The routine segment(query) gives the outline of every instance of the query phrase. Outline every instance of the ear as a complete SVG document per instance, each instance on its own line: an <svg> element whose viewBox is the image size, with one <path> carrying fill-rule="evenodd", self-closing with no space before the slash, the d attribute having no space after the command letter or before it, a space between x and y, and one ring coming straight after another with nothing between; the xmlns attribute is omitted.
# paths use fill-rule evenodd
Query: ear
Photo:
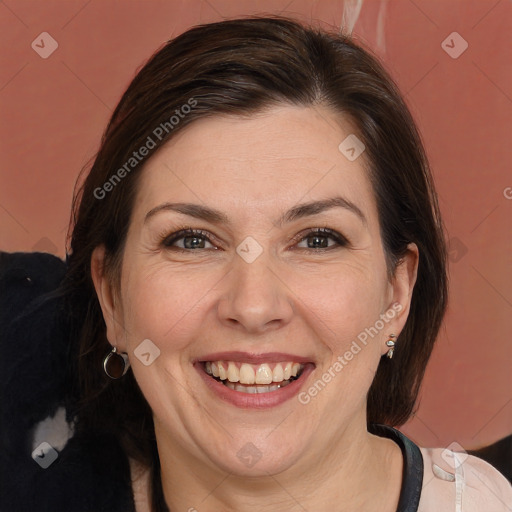
<svg viewBox="0 0 512 512"><path fill-rule="evenodd" d="M122 310L118 300L116 302L116 296L112 284L104 271L105 250L104 246L99 246L94 249L91 258L91 275L99 302L102 310L103 316L106 326L106 335L111 345L116 347L121 352L125 351L125 341Z"/></svg>
<svg viewBox="0 0 512 512"><path fill-rule="evenodd" d="M395 272L390 284L391 290L391 303L388 307L388 311L395 313L387 325L385 334L387 342L389 334L394 334L398 336L404 327L409 313L414 286L416 282L419 259L419 252L416 244L410 243L405 254L400 260L396 267ZM390 349L383 342L382 351L383 355Z"/></svg>

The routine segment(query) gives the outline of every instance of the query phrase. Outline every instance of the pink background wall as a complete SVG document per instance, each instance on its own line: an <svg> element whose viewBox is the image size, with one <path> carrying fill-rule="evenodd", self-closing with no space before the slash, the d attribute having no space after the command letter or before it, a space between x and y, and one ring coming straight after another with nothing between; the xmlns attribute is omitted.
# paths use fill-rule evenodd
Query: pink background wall
<svg viewBox="0 0 512 512"><path fill-rule="evenodd" d="M511 165L512 57L511 53L512 5L508 0L381 0L365 0L354 26L354 34L373 48L380 55L402 89L423 134L430 157L451 242L451 303L447 319L428 369L417 415L402 429L420 444L442 446L455 441L468 450L486 444L512 433L512 327L512 180ZM63 257L73 185L80 169L93 157L109 115L134 73L158 46L193 25L251 13L278 13L340 27L344 2L323 0L241 1L214 0L202 1L54 1L4 0L0 5L0 114L0 249L8 251L48 251ZM51 40L36 37L46 31L58 42L58 49L45 60L30 46L34 39L40 52L49 51ZM468 49L454 59L443 48L457 56L467 41ZM445 39L455 31L459 36Z"/></svg>

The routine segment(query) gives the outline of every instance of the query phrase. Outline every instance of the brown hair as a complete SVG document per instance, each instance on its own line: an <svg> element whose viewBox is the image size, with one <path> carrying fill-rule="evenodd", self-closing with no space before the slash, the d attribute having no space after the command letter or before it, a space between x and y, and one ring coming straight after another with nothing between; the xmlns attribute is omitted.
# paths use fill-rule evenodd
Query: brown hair
<svg viewBox="0 0 512 512"><path fill-rule="evenodd" d="M128 455L153 468L153 508L164 508L151 412L131 372L118 381L109 381L102 371L102 360L111 348L105 336L105 325L92 282L90 263L92 250L102 244L106 247L105 270L115 284L119 285L123 249L142 165L172 136L197 119L218 115L250 115L277 104L310 106L322 104L351 121L364 145L379 214L380 228L390 276L411 241L419 247L419 268L408 320L400 336L393 360L382 358L368 394L367 422L402 425L412 413L426 366L445 311L447 297L446 252L437 200L422 143L412 118L394 83L375 57L345 36L305 27L293 20L277 17L259 17L231 20L194 27L163 46L137 74L122 97L102 138L101 146L90 171L74 200L74 215L66 287L76 340L79 345L78 370L81 401L79 427L116 434ZM140 162L131 161L134 152L148 143L148 136L155 145Z"/></svg>

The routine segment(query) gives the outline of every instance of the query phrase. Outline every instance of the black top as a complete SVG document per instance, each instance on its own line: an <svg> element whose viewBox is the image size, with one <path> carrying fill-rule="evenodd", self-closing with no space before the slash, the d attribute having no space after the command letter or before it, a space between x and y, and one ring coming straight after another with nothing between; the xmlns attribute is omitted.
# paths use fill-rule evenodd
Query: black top
<svg viewBox="0 0 512 512"><path fill-rule="evenodd" d="M419 447L398 430L388 426L377 424L372 424L367 427L370 433L383 437L389 438L398 444L402 452L403 458L403 469L402 484L397 511L395 512L417 512L422 488L424 466L423 463L423 458Z"/></svg>

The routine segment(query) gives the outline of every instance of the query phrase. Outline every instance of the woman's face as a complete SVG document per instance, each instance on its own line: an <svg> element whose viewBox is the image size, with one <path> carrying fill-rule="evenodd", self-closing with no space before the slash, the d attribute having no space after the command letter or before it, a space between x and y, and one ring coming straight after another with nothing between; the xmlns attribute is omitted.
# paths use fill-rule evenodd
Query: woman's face
<svg viewBox="0 0 512 512"><path fill-rule="evenodd" d="M281 106L248 119L221 117L198 120L178 134L144 166L123 256L120 291L117 298L100 271L101 247L93 255L93 275L106 322L109 341L128 354L136 380L153 411L159 449L166 448L175 459L240 475L276 474L293 466L306 470L333 450L342 435L366 429L366 396L390 334L399 334L406 319L417 259L414 246L390 282L387 272L374 195L365 168L365 153L351 162L352 150L340 145L353 131L348 123L339 123L328 109Z"/></svg>

